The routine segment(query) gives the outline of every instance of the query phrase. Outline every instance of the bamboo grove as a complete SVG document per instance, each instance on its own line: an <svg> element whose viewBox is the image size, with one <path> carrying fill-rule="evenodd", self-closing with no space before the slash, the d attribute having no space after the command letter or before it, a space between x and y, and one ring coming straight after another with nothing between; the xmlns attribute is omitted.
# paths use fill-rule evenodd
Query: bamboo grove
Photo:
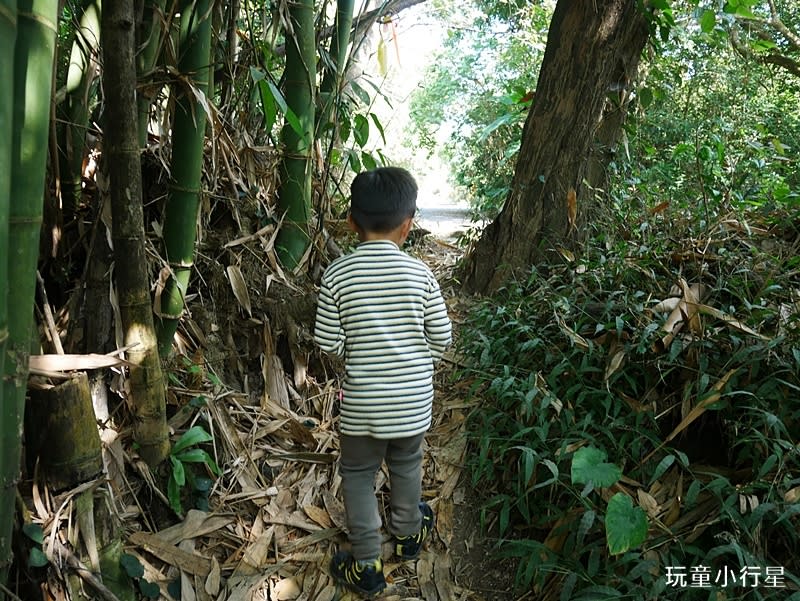
<svg viewBox="0 0 800 601"><path fill-rule="evenodd" d="M224 2L212 0L144 0L138 3L101 3L97 0L0 0L0 162L11 167L0 172L0 406L2 410L0 457L0 563L4 579L10 565L20 467L30 355L44 353L101 354L123 349L126 378L123 395L132 419L137 452L155 470L170 454L166 417L164 364L172 359L174 337L191 291L197 241L204 237L201 215L255 197L264 205L264 224L276 228L276 257L287 272L302 269L319 228L313 218L324 210L317 182L336 190L345 172L377 161L364 147L369 134L364 125L370 98L362 86L348 86L345 75L373 24L422 0L392 0L355 7L353 2ZM37 294L63 308L58 326L42 338L42 320L35 316ZM259 185L265 162L279 165L280 185L270 188ZM326 148L325 160L315 150L315 143ZM250 149L238 157L233 148Z"/></svg>

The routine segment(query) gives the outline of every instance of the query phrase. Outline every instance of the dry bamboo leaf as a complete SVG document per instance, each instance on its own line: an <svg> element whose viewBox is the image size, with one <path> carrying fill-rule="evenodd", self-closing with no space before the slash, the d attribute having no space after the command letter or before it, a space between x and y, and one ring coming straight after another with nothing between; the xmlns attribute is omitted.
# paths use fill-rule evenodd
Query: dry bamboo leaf
<svg viewBox="0 0 800 601"><path fill-rule="evenodd" d="M30 355L29 360L29 364L31 371L84 371L114 367L121 365L130 365L127 361L116 357L98 354L87 354L83 355L75 354L45 354L43 355Z"/></svg>
<svg viewBox="0 0 800 601"><path fill-rule="evenodd" d="M639 506L646 511L649 517L654 518L659 514L659 505L655 498L648 493L641 489L637 489L637 497Z"/></svg>
<svg viewBox="0 0 800 601"><path fill-rule="evenodd" d="M677 297L671 297L664 300L657 303L657 304L650 308L650 311L657 313L672 312L677 308L681 301L681 299Z"/></svg>
<svg viewBox="0 0 800 601"><path fill-rule="evenodd" d="M453 579L451 572L451 564L449 550L443 554L435 556L434 567L434 579L439 599L443 601L454 599Z"/></svg>
<svg viewBox="0 0 800 601"><path fill-rule="evenodd" d="M454 532L453 521L454 507L454 503L448 499L440 498L436 508L436 515L435 528L438 535L448 549L451 545Z"/></svg>
<svg viewBox="0 0 800 601"><path fill-rule="evenodd" d="M129 537L130 542L143 548L165 562L185 571L205 578L211 570L211 564L209 558L195 553L186 552L173 545L165 542L157 536L143 532L134 532Z"/></svg>
<svg viewBox="0 0 800 601"><path fill-rule="evenodd" d="M744 333L746 333L762 340L769 340L769 337L763 335L750 328L721 310L702 304L698 306L699 312L708 315L712 316L723 321L728 325Z"/></svg>
<svg viewBox="0 0 800 601"><path fill-rule="evenodd" d="M181 570L180 572L181 594L181 601L197 601L195 581L196 576L185 571ZM195 549L194 540L184 540L179 544L179 548L183 551L192 553Z"/></svg>
<svg viewBox="0 0 800 601"><path fill-rule="evenodd" d="M604 376L604 381L608 383L608 380L622 365L624 361L626 354L624 350L618 350L611 358L606 368Z"/></svg>
<svg viewBox="0 0 800 601"><path fill-rule="evenodd" d="M215 597L218 595L221 585L221 571L220 566L216 558L212 556L211 561L211 570L204 584L204 589L206 593Z"/></svg>
<svg viewBox="0 0 800 601"><path fill-rule="evenodd" d="M341 533L342 529L335 527L320 530L298 539L296 539L282 546L282 550L287 553L293 553L309 546L313 545L332 539Z"/></svg>
<svg viewBox="0 0 800 601"><path fill-rule="evenodd" d="M590 349L589 343L580 335L568 326L560 316L556 313L555 316L558 324L561 329L572 341L579 349L586 351Z"/></svg>
<svg viewBox="0 0 800 601"><path fill-rule="evenodd" d="M306 447L315 448L317 447L317 442L311 431L297 420L293 418L287 421L286 425L292 439L296 442Z"/></svg>
<svg viewBox="0 0 800 601"><path fill-rule="evenodd" d="M244 277L238 265L231 264L226 269L226 270L231 287L236 298L239 303L247 312L250 317L252 317L252 308L250 300L249 293Z"/></svg>
<svg viewBox="0 0 800 601"><path fill-rule="evenodd" d="M261 570L267 565L275 530L274 526L270 526L267 530L256 538L256 540L245 549L241 560L234 570L234 575L240 576L251 575L255 574Z"/></svg>
<svg viewBox="0 0 800 601"><path fill-rule="evenodd" d="M302 508L303 510L310 519L324 528L333 528L333 523L327 511L314 505L307 505Z"/></svg>
<svg viewBox="0 0 800 601"><path fill-rule="evenodd" d="M285 601L297 599L301 593L300 586L295 578L284 578L276 583L272 591L271 598L276 599L279 601Z"/></svg>
<svg viewBox="0 0 800 601"><path fill-rule="evenodd" d="M438 593L435 585L433 581L433 562L430 558L431 554L426 551L416 563L417 575L420 591L425 601L439 601Z"/></svg>
<svg viewBox="0 0 800 601"><path fill-rule="evenodd" d="M673 526L677 521L680 516L680 501L676 498L672 498L668 503L666 512L662 520L664 524L668 527Z"/></svg>
<svg viewBox="0 0 800 601"><path fill-rule="evenodd" d="M164 529L155 534L167 543L177 544L183 540L188 539L201 537L225 527L232 523L235 519L231 516L224 516L211 514L195 509L191 509L187 513L183 522Z"/></svg>
<svg viewBox="0 0 800 601"><path fill-rule="evenodd" d="M336 595L336 586L332 584L328 584L321 592L317 594L314 601L333 601Z"/></svg>
<svg viewBox="0 0 800 601"><path fill-rule="evenodd" d="M569 187L566 197L567 214L569 231L577 228L577 196L574 187Z"/></svg>
<svg viewBox="0 0 800 601"><path fill-rule="evenodd" d="M324 504L329 516L335 525L344 531L346 528L346 517L343 503L336 498L328 489L324 489L322 495Z"/></svg>
<svg viewBox="0 0 800 601"><path fill-rule="evenodd" d="M231 248L259 238L264 235L271 234L275 228L274 224L271 223L264 226L252 234L235 239L227 243L222 247L226 248Z"/></svg>

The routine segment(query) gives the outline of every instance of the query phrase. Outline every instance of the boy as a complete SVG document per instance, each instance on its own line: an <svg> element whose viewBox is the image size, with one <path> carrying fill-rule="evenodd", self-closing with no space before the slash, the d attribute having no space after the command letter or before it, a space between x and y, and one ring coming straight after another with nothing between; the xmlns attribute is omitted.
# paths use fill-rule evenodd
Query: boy
<svg viewBox="0 0 800 601"><path fill-rule="evenodd" d="M361 241L355 251L332 262L321 281L314 337L323 351L345 357L345 374L340 414L340 469L351 551L339 551L330 564L334 579L369 597L385 589L381 552L380 517L374 490L374 476L385 459L390 475L390 521L387 527L393 537L394 552L402 559L416 558L434 523L433 511L421 498L421 468L423 435L431 423L434 366L451 340L451 326L438 283L426 265L399 250L411 228L416 208L417 184L406 170L395 167L384 167L358 174L351 185L351 203L348 222Z"/></svg>

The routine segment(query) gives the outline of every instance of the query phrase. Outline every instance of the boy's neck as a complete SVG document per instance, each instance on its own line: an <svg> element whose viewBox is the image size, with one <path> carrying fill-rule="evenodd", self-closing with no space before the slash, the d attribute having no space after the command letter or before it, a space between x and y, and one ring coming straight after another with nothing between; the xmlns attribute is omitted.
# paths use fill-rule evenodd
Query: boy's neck
<svg viewBox="0 0 800 601"><path fill-rule="evenodd" d="M395 232L387 233L380 233L366 232L362 235L358 235L361 242L381 241L391 241L399 247L403 243L402 236Z"/></svg>

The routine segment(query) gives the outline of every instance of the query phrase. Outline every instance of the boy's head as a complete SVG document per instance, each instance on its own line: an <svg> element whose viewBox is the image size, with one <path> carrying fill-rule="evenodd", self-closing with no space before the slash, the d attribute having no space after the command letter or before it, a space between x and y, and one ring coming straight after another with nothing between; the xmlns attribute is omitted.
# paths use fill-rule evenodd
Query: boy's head
<svg viewBox="0 0 800 601"><path fill-rule="evenodd" d="M416 211L417 185L412 175L401 167L381 167L373 170L359 173L351 183L351 195L350 216L355 225L363 232L385 234L394 231L408 220L413 217Z"/></svg>

